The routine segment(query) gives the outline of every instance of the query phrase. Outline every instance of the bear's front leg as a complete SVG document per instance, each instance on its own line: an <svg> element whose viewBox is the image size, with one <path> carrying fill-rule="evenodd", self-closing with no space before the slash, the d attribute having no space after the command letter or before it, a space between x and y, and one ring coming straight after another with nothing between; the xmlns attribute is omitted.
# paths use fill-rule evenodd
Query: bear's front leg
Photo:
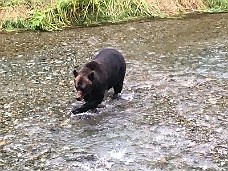
<svg viewBox="0 0 228 171"><path fill-rule="evenodd" d="M89 95L89 100L84 104L80 107L78 108L74 108L72 109L72 113L75 114L85 112L89 111L88 110L96 108L102 101L104 97L104 94L102 93L98 93L99 91L95 93L93 93L90 97Z"/></svg>
<svg viewBox="0 0 228 171"><path fill-rule="evenodd" d="M82 105L82 106L78 108L74 108L72 109L72 113L75 114L79 113L86 112L89 110L97 107L98 103L94 102L89 102L91 103L88 102Z"/></svg>

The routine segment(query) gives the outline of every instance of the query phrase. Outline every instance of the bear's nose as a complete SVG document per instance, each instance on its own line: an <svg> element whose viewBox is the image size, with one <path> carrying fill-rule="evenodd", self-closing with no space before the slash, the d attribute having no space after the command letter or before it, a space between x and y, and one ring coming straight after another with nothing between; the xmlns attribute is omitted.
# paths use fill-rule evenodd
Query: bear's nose
<svg viewBox="0 0 228 171"><path fill-rule="evenodd" d="M81 90L80 92L79 90L76 94L76 100L78 101L82 101L83 98Z"/></svg>

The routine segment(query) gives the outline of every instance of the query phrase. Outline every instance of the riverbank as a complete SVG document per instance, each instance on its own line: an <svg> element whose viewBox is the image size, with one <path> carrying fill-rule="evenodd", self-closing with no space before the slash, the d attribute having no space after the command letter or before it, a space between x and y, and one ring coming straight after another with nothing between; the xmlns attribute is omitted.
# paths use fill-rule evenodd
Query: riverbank
<svg viewBox="0 0 228 171"><path fill-rule="evenodd" d="M51 32L23 32L19 34L0 34L0 155L0 167L2 171L55 170L76 170L85 171L90 170L129 171L158 170L195 171L224 171L228 169L227 154L227 136L228 62L228 13L209 15L198 15L182 19L175 20L166 19L143 22L139 21L106 26L77 28ZM76 103L72 71L75 66L81 66L91 59L103 47L114 47L123 53L127 62L127 70L123 92L120 99L111 100L112 91L108 92L101 108L98 108L96 112L87 112L84 116L92 117L80 121L79 117L71 117L71 107Z"/></svg>
<svg viewBox="0 0 228 171"><path fill-rule="evenodd" d="M35 0L31 1L21 0L13 1L15 0L3 0L0 4L0 29L8 31L17 30L45 30L49 31L56 30L60 30L67 27L78 26L87 26L96 25L104 23L117 23L125 21L137 20L156 17L158 18L179 17L189 13L198 12L228 12L228 0L158 0L154 1L150 0L109 0L105 1L97 0L84 0L80 1L76 0Z"/></svg>

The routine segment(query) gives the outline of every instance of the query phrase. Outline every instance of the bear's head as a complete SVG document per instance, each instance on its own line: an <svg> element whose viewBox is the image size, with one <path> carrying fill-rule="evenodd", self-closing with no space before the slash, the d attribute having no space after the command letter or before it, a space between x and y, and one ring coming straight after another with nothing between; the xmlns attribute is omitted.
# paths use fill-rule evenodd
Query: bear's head
<svg viewBox="0 0 228 171"><path fill-rule="evenodd" d="M83 73L81 72L77 72L75 69L73 72L75 78L74 79L74 84L77 92L76 93L76 98L78 101L82 101L86 95L88 95L92 90L92 82L94 79L94 72L90 72L89 74L84 72Z"/></svg>

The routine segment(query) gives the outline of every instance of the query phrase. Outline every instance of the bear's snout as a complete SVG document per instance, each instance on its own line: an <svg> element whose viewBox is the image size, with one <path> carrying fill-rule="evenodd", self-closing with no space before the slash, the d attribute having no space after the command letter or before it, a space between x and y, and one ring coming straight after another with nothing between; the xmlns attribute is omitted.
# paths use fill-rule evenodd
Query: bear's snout
<svg viewBox="0 0 228 171"><path fill-rule="evenodd" d="M83 99L82 91L77 91L76 96L76 100L78 101L82 101Z"/></svg>

